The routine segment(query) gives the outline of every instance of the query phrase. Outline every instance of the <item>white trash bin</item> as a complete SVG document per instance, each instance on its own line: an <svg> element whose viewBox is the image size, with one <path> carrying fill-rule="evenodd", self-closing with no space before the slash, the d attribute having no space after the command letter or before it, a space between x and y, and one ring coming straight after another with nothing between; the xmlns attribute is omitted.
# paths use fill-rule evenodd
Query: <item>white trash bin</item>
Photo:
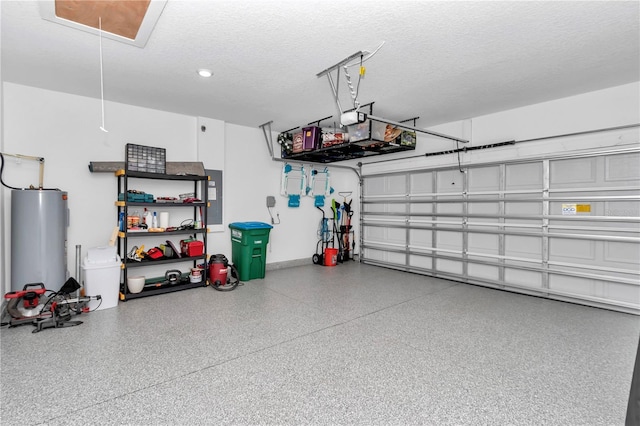
<svg viewBox="0 0 640 426"><path fill-rule="evenodd" d="M114 258L107 260L103 257L98 262L90 260L89 256L84 258L83 263L84 283L85 295L90 296L101 295L101 300L91 300L88 305L91 311L116 307L119 299L121 268L121 258L116 254Z"/></svg>

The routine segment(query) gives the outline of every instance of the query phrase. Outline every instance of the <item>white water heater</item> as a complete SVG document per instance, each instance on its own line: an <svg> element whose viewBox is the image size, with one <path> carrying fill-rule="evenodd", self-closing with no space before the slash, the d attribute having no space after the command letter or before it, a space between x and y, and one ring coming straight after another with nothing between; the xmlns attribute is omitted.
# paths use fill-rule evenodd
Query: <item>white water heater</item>
<svg viewBox="0 0 640 426"><path fill-rule="evenodd" d="M11 291L22 290L25 284L36 283L43 283L46 289L56 291L60 289L69 276L67 269L67 231L69 220L67 197L67 193L57 189L25 189L11 191Z"/></svg>

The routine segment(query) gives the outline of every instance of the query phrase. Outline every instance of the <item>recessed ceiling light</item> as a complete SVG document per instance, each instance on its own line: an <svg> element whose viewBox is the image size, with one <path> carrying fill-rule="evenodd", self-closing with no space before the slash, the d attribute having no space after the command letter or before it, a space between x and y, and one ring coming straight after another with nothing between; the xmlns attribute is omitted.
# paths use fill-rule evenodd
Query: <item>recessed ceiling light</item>
<svg viewBox="0 0 640 426"><path fill-rule="evenodd" d="M200 69L196 72L202 77L203 77L207 78L212 76L213 74L213 72L211 70L207 69Z"/></svg>

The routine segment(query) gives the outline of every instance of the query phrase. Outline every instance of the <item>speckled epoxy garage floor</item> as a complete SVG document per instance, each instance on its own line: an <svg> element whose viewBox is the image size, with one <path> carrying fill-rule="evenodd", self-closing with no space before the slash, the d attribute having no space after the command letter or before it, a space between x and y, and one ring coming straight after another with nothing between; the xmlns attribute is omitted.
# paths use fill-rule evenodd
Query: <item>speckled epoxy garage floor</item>
<svg viewBox="0 0 640 426"><path fill-rule="evenodd" d="M623 425L640 329L640 317L478 287L349 262L332 268L313 265L269 271L264 280L253 280L229 293L202 288L119 303L118 307L79 316L85 324L67 329L49 329L33 335L31 325L1 330L1 424L6 425L168 424L313 425L366 424L391 425L434 424Z"/></svg>

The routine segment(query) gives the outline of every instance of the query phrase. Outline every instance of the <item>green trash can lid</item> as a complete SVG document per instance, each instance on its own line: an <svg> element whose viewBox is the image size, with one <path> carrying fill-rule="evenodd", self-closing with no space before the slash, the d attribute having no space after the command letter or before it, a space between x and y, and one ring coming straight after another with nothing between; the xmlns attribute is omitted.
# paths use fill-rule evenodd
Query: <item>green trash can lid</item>
<svg viewBox="0 0 640 426"><path fill-rule="evenodd" d="M229 228L236 229L244 230L265 229L272 229L273 227L272 225L262 222L235 222L229 224Z"/></svg>

